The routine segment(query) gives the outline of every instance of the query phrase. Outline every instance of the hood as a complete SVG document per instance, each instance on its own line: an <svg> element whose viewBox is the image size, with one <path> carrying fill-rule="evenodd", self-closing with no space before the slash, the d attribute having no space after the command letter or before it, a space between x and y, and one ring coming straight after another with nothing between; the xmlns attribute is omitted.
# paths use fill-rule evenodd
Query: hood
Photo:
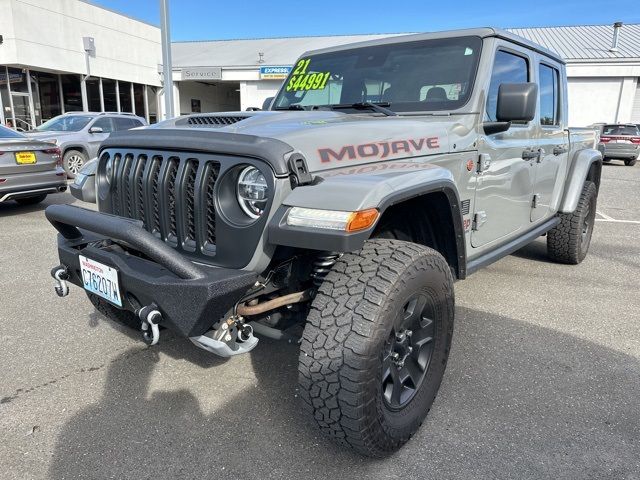
<svg viewBox="0 0 640 480"><path fill-rule="evenodd" d="M170 128L211 129L220 132L248 135L279 140L289 145L304 155L310 171L315 172L348 166L391 160L406 159L458 151L473 138L472 125L465 125L449 116L387 116L329 111L266 111L262 112L237 112L191 115L159 124L153 128ZM469 122L469 115L460 116Z"/></svg>

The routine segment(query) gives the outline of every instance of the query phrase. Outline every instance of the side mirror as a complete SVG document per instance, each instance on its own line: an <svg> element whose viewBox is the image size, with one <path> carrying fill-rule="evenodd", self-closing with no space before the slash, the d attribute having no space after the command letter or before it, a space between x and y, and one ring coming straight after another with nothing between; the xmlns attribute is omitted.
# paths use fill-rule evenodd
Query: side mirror
<svg viewBox="0 0 640 480"><path fill-rule="evenodd" d="M103 133L103 129L100 127L94 127L96 126L89 128L89 133L94 134L99 133Z"/></svg>
<svg viewBox="0 0 640 480"><path fill-rule="evenodd" d="M274 97L269 97L265 99L262 105L262 110L270 110L271 105L274 99Z"/></svg>
<svg viewBox="0 0 640 480"><path fill-rule="evenodd" d="M534 119L536 111L538 92L538 85L534 83L502 83L499 88L497 103L497 112L496 117L499 122L503 122L522 121L527 122Z"/></svg>

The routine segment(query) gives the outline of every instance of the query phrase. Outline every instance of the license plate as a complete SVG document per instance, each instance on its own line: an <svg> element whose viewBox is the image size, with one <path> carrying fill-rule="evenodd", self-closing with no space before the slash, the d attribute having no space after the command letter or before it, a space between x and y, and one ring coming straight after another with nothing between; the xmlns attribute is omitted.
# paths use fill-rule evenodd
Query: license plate
<svg viewBox="0 0 640 480"><path fill-rule="evenodd" d="M19 164L35 164L36 162L36 156L34 152L16 152L15 155L16 163Z"/></svg>
<svg viewBox="0 0 640 480"><path fill-rule="evenodd" d="M118 274L116 269L103 264L80 255L79 258L84 289L89 291L122 308L122 303L119 289Z"/></svg>
<svg viewBox="0 0 640 480"><path fill-rule="evenodd" d="M629 140L619 139L617 140L613 140L613 143L624 144L629 144L632 142Z"/></svg>

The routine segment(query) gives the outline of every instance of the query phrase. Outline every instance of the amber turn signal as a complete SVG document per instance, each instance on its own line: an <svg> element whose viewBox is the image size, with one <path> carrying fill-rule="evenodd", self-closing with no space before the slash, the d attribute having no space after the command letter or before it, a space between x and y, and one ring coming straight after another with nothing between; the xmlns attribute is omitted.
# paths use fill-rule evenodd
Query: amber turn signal
<svg viewBox="0 0 640 480"><path fill-rule="evenodd" d="M374 208L363 210L363 211L352 212L349 219L347 223L346 230L348 232L354 232L364 230L372 226L377 220L379 215L379 211Z"/></svg>

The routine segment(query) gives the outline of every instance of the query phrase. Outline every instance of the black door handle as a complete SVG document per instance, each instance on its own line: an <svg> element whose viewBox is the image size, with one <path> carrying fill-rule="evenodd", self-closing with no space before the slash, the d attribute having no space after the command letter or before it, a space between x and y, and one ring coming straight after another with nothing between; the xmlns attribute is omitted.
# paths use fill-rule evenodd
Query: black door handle
<svg viewBox="0 0 640 480"><path fill-rule="evenodd" d="M566 147L562 146L560 147L555 147L553 150L553 155L558 156L562 154L567 153L568 149Z"/></svg>
<svg viewBox="0 0 640 480"><path fill-rule="evenodd" d="M527 149L529 150L524 150L522 153L522 159L525 160L529 160L536 159L540 156L540 152L539 150Z"/></svg>

